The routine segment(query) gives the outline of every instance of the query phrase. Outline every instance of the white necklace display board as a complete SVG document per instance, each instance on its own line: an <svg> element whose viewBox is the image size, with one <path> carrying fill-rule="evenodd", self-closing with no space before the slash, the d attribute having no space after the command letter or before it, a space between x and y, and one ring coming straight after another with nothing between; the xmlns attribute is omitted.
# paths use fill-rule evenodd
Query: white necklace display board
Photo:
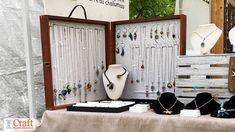
<svg viewBox="0 0 235 132"><path fill-rule="evenodd" d="M105 27L101 25L94 25L81 23L77 23L56 21L50 21L49 25L50 27L51 48L52 70L54 94L54 100L56 105L70 104L76 102L85 102L88 100L94 100L101 99L105 97L104 90L102 89L103 85L101 79L102 73L105 69L106 62L105 59Z"/></svg>
<svg viewBox="0 0 235 132"><path fill-rule="evenodd" d="M134 23L122 24L115 25L116 63L121 64L129 71L129 74L123 94L121 98L124 99L155 99L159 96L164 92L175 92L174 86L175 80L175 69L176 65L175 60L176 60L176 56L180 54L180 32L181 26L180 19L174 19L170 20L166 20Z"/></svg>
<svg viewBox="0 0 235 132"><path fill-rule="evenodd" d="M206 25L201 25L192 33L191 38L191 43L194 50L195 51L202 54L209 53L210 51L214 46L218 40L222 33L222 30L218 28L215 24L204 24Z"/></svg>

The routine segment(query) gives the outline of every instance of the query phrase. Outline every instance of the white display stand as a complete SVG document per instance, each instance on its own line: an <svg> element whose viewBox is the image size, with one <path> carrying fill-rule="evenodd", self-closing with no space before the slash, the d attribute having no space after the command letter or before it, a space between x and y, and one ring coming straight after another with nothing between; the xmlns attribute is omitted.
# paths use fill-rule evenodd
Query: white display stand
<svg viewBox="0 0 235 132"><path fill-rule="evenodd" d="M218 28L215 24L204 24L206 25L201 25L192 33L191 38L191 43L194 50L195 51L199 53L204 54L209 53L210 51L214 46L218 40L222 33L222 30Z"/></svg>
<svg viewBox="0 0 235 132"><path fill-rule="evenodd" d="M113 100L116 100L121 97L121 96L123 92L126 81L128 75L128 71L124 71L126 70L121 66L123 65L117 64L112 64L114 65L109 65L109 66L106 72L103 73L103 82L105 89L106 92L109 98ZM114 85L113 86L111 89L109 86L110 82ZM120 75L123 74L121 77L117 77L117 75ZM109 83L108 78L110 81ZM106 77L105 75L106 73Z"/></svg>

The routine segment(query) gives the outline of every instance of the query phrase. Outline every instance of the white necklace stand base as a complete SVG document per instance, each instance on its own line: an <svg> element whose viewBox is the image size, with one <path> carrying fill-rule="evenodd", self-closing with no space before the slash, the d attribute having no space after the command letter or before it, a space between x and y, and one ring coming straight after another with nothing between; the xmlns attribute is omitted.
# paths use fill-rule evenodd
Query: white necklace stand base
<svg viewBox="0 0 235 132"><path fill-rule="evenodd" d="M106 92L109 98L113 100L116 100L120 98L123 92L125 85L128 74L128 71L126 71L126 73L122 76L118 78L117 75L120 75L124 73L125 71L122 66L123 65L117 64L112 64L114 65L109 65L107 72L106 70L106 75L108 78L113 84L113 89L111 89L108 87L107 86L109 83L107 79L103 73L103 82L105 89Z"/></svg>
<svg viewBox="0 0 235 132"><path fill-rule="evenodd" d="M220 37L222 33L222 30L218 28L215 24L204 24L206 25L201 25L192 33L191 38L191 44L194 51L198 53L204 54L208 54L210 51L214 46Z"/></svg>
<svg viewBox="0 0 235 132"><path fill-rule="evenodd" d="M187 110L185 109L180 111L180 116L185 117L200 117L201 116L200 111L201 110Z"/></svg>

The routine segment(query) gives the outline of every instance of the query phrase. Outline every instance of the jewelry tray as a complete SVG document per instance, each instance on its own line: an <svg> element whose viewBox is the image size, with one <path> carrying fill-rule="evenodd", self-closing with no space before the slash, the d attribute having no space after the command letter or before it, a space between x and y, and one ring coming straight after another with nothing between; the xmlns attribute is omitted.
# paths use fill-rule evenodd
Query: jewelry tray
<svg viewBox="0 0 235 132"><path fill-rule="evenodd" d="M80 103L85 105L80 105L76 106L76 105L69 106L67 107L67 111L72 111L89 112L101 112L114 113L118 113L126 111L128 111L130 106L132 106L136 103L134 102L128 102L116 101L118 102L114 101L105 101L101 102L91 102L91 105L86 105L90 103L89 102L87 103Z"/></svg>
<svg viewBox="0 0 235 132"><path fill-rule="evenodd" d="M131 65L131 61L125 58L127 55L130 60L130 49L126 48L124 57L116 53L116 48L121 45L117 45L117 30L124 27L141 26L145 24L148 29L144 32L150 32L150 26L160 23L178 23L178 30L179 44L177 50L179 54L185 54L186 46L186 16L182 15L167 17L151 18L145 19L131 20L112 22L79 19L56 16L42 15L44 16L40 16L41 32L42 50L44 73L45 91L46 109L52 110L65 108L75 103L80 102L103 100L107 99L104 89L102 79L102 74L108 65L118 63L122 64L130 73L127 81L129 81L132 73ZM157 96L147 96L145 89L142 85L133 85L127 82L122 98L123 99L155 99ZM136 90L145 91L140 94L135 93ZM149 94L153 93L156 91L148 91ZM138 31L137 38L141 36ZM124 42L132 42L130 41L123 41Z"/></svg>

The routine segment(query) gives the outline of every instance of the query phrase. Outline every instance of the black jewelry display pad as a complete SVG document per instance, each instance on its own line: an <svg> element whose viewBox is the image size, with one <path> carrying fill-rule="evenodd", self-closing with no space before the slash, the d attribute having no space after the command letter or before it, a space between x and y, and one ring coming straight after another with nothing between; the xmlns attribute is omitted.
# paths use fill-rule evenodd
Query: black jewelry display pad
<svg viewBox="0 0 235 132"><path fill-rule="evenodd" d="M118 113L126 111L128 111L130 106L133 106L134 104L133 105L129 105L115 108L105 107L85 107L69 106L67 107L67 111L71 111L86 112L98 112L113 113Z"/></svg>
<svg viewBox="0 0 235 132"><path fill-rule="evenodd" d="M179 51L181 55L185 54L186 50L186 15L181 15L166 17L151 18L111 22L100 21L71 18L56 16L42 15L44 16L40 16L41 36L43 61L44 75L45 91L46 109L52 110L57 109L67 108L72 111L79 110L87 110L87 108L75 108L70 106L77 102L82 102L91 101L89 97L87 100L86 96L92 97L92 100L103 100L108 98L105 94L100 94L99 97L95 93L104 92L104 87L101 86L102 82L102 78L101 75L102 73L108 65L116 63L116 33L116 26L126 24L132 24L136 25L150 22L151 23L162 21L173 21L177 20L180 24L179 33ZM99 74L99 78L98 76L96 81L88 77L88 81L84 81L86 82L80 86L76 84L76 86L70 83L70 87L65 86L65 84L59 85L55 82L54 72L61 72L56 69L53 60L56 55L57 58L59 54L53 54L53 48L52 44L54 44L53 38L51 35L50 23L54 21L60 22L66 25L68 22L68 25L75 24L75 26L81 26L85 25L87 28L90 25L94 27L94 30L101 28L103 32L104 40L104 46L97 46L92 49L98 49L103 50L105 59L103 58L105 62L103 60L97 59L95 60L102 62L102 66L97 66L100 72L94 71L84 70L81 70L86 72L83 74L79 74L79 76L89 76L85 74L90 74L89 73L93 74L96 79L95 74ZM79 61L79 64L83 64L83 67L87 69L87 67L92 67L91 64L96 62L94 60L90 65L88 62L84 64L84 57L85 58L95 58L94 51L88 49L87 56L81 57L83 61ZM69 93L73 94L73 88L79 89L81 87L81 97L76 97L75 99L68 102L64 101ZM119 109L111 109L107 110L107 111L120 112L127 109L127 106ZM93 37L88 37L86 41L92 41L92 43L96 44L99 42L93 42ZM95 89L91 88L91 84L93 86L98 82L100 86ZM59 89L56 89L57 84L59 86L63 86L61 89L61 95ZM56 103L59 95L60 97L60 104ZM68 34L64 36L60 35L66 39L72 39L68 38ZM100 111L105 112L106 110L103 109L103 111L97 108L96 112ZM136 98L132 96L132 99L146 99L146 98ZM76 45L69 48L76 50ZM76 56L73 56L71 52L71 57L76 60ZM76 74L76 72L71 71L68 73ZM97 41L103 41L98 39L99 35L97 35ZM72 60L69 64L73 65ZM60 38L59 42L64 40ZM62 93L68 93L66 94L62 96ZM64 51L65 54L70 52ZM73 51L74 54L78 52ZM63 90L67 90L65 92L62 92ZM85 99L77 99L79 98L85 98ZM66 70L70 70L68 67ZM87 90L89 92L83 92ZM94 45L89 44L93 47ZM89 65L84 65L88 63ZM152 98L147 98L148 100Z"/></svg>

